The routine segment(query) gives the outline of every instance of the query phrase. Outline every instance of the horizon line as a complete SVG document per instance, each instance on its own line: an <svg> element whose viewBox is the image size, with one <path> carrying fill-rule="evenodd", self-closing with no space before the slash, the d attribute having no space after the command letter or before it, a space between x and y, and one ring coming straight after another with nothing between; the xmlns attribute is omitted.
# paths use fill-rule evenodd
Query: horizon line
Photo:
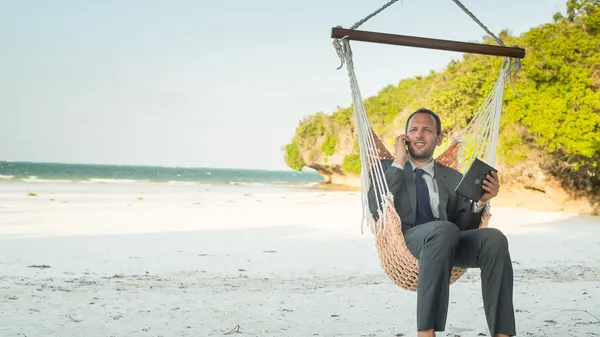
<svg viewBox="0 0 600 337"><path fill-rule="evenodd" d="M12 160L0 159L0 163L33 164L49 164L91 166L111 166L134 167L149 167L170 168L193 169L207 169L230 170L255 171L287 172L316 172L315 170L308 168L303 168L303 170L299 171L294 170L288 167L287 169L252 168L247 167L245 168L240 168L217 166L213 167L209 166L182 166L151 164L118 164L100 163L78 162L45 161L34 161L20 160L14 161Z"/></svg>

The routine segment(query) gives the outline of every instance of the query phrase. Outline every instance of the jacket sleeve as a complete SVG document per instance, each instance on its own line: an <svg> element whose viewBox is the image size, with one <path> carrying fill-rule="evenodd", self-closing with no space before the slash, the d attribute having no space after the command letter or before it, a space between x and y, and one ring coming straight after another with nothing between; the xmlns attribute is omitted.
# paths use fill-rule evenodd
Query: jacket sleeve
<svg viewBox="0 0 600 337"><path fill-rule="evenodd" d="M401 187L403 183L403 179L404 175L403 169L401 169L392 165L394 159L390 160L381 161L383 171L386 182L387 182L388 188L392 195L396 196ZM376 195L376 191L378 195L381 191L373 185L371 174L370 173L369 178L370 186L368 192L369 209L372 215L376 216L378 215L377 211L381 204L381 197L378 204Z"/></svg>
<svg viewBox="0 0 600 337"><path fill-rule="evenodd" d="M451 221L457 225L461 231L479 228L482 218L482 210L476 212L474 211L475 207L474 202L460 195L456 195L456 199L455 212Z"/></svg>

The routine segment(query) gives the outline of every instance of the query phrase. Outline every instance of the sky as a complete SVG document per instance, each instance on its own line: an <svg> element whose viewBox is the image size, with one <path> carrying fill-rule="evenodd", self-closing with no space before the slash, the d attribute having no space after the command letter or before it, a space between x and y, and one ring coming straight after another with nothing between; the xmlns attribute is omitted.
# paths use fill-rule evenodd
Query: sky
<svg viewBox="0 0 600 337"><path fill-rule="evenodd" d="M106 0L102 1L80 0L0 1L0 160L19 161L264 169L286 169L282 147L291 141L300 119L317 112L329 113L352 104L346 68L338 70L339 61L330 37L331 28L338 25L347 28L381 6L386 1L310 0L297 1L247 0L210 1L206 0ZM463 41L480 41L485 34L452 0L404 0L396 3L360 27L364 30ZM441 70L453 59L460 59L460 53L358 42L352 42L356 74L363 97L375 95L381 89L402 79ZM515 36L552 20L553 13L565 11L566 0L462 0L463 4L496 34L506 28Z"/></svg>

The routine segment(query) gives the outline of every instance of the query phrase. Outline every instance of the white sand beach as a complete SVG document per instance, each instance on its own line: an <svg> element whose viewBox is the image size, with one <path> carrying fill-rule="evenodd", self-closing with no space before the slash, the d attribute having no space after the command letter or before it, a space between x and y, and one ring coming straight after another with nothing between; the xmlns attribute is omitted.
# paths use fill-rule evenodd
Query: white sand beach
<svg viewBox="0 0 600 337"><path fill-rule="evenodd" d="M0 190L0 337L135 336L242 336L415 336L415 293L406 291L393 284L381 270L371 233L360 234L360 193L299 189L163 184L6 183ZM515 270L515 300L518 336L600 336L600 218L562 213L549 213L494 207L490 226L501 229L508 237ZM447 331L439 336L487 336L477 270L471 270L452 287Z"/></svg>

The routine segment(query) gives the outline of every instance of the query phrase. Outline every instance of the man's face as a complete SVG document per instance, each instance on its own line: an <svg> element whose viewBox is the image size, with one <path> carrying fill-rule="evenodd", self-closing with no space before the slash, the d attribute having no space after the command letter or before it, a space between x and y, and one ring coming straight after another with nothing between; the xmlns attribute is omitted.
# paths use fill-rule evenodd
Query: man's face
<svg viewBox="0 0 600 337"><path fill-rule="evenodd" d="M407 131L407 135L409 139L409 143L408 148L410 156L415 159L427 159L432 157L435 150L436 146L441 145L442 139L442 135L436 135L436 122L432 115L425 113L417 113L410 119Z"/></svg>

